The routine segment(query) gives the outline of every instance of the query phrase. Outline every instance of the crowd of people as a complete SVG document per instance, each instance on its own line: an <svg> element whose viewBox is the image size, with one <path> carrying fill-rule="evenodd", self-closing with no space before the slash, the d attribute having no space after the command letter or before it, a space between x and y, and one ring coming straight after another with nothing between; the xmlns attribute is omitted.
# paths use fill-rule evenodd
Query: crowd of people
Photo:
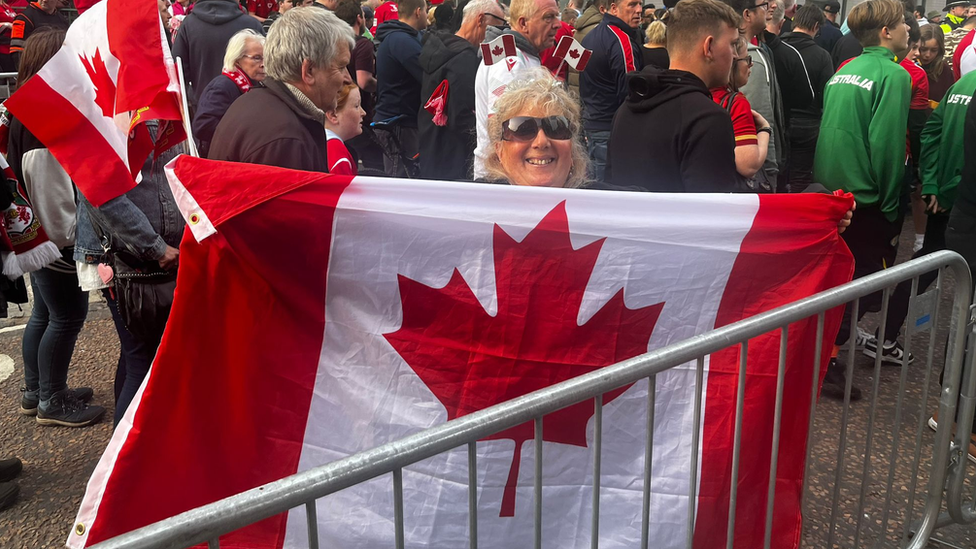
<svg viewBox="0 0 976 549"><path fill-rule="evenodd" d="M976 111L968 107L976 87L976 8L966 0L949 2L944 14L891 0L867 0L852 7L842 25L837 0L695 0L666 0L664 8L634 0L571 0L563 7L554 0L444 0L432 6L423 0L233 0L157 1L174 53L183 62L195 148L205 158L322 172L635 192L785 193L846 191L855 195L856 207L837 226L855 258L857 278L893 265L905 216L911 211L918 255L949 247L976 266ZM114 415L118 422L146 374L170 310L183 225L161 167L186 149L181 145L145 162L140 186L96 208L84 199L48 151L16 120L11 121L8 150L12 170L60 254L30 276L36 302L24 338L25 384L21 409L42 425L87 426L101 420L105 408L92 404L92 389L67 387L67 368L87 311L87 291L105 292L121 342ZM68 26L53 0L37 0L12 21L9 59L23 84L58 50ZM911 360L897 339L908 312L909 284L893 292L885 334L857 329L856 346L892 365ZM860 399L860 389L847 386L845 366L837 357L861 315L878 309L879 295L863 299L856 319L847 309L821 391L826 397ZM592 54L580 72L555 54L561 38L570 36ZM507 37L516 47L503 61L487 63L480 45ZM0 461L0 482L20 468ZM161 125L151 125L153 140L167 139ZM13 488L0 484L0 508ZM923 277L919 292L933 281Z"/></svg>

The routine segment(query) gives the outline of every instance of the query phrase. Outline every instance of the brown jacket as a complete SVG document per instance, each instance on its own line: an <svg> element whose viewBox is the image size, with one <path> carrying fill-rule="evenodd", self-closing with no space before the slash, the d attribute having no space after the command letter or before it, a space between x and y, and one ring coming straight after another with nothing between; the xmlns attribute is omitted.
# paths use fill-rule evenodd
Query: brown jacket
<svg viewBox="0 0 976 549"><path fill-rule="evenodd" d="M324 126L307 113L284 84L270 79L265 79L265 88L254 89L235 100L218 125L208 155L209 159L269 165L307 171L327 172L326 137Z"/></svg>

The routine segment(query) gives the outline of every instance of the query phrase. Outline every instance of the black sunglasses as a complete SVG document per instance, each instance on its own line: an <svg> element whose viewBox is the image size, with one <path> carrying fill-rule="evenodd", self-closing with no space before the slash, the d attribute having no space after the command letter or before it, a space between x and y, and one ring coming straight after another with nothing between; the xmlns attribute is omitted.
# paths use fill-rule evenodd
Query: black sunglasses
<svg viewBox="0 0 976 549"><path fill-rule="evenodd" d="M538 118L522 116L516 116L502 123L502 139L508 141L527 142L535 139L540 128L550 140L568 140L572 138L572 131L568 119L562 116L551 116L543 118Z"/></svg>
<svg viewBox="0 0 976 549"><path fill-rule="evenodd" d="M765 11L768 11L770 4L769 0L760 4L753 6L749 9L757 9L761 8Z"/></svg>
<svg viewBox="0 0 976 549"><path fill-rule="evenodd" d="M507 21L503 18L493 14L485 12L486 13L482 14L488 17L491 17L503 23L503 24L507 24Z"/></svg>

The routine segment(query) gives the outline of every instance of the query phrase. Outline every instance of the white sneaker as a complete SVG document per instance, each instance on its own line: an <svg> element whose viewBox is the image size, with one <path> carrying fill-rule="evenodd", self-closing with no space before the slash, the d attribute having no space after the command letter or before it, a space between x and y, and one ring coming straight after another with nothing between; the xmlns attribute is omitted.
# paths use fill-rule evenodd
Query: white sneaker
<svg viewBox="0 0 976 549"><path fill-rule="evenodd" d="M923 247L924 243L924 235L916 234L914 243L913 248L913 253L918 252Z"/></svg>
<svg viewBox="0 0 976 549"><path fill-rule="evenodd" d="M857 333L855 341L855 347L861 349L865 348L869 344L876 346L876 339L874 335L858 326L857 329Z"/></svg>

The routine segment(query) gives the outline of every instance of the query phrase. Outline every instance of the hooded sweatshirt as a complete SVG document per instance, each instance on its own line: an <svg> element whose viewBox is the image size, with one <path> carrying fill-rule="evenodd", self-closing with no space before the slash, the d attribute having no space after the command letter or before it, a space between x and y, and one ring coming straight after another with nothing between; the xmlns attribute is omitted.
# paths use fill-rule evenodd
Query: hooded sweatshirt
<svg viewBox="0 0 976 549"><path fill-rule="evenodd" d="M191 12L184 20L175 36L173 44L173 56L182 58L183 67L189 89L188 96L194 106L203 90L214 78L221 74L224 54L229 39L240 30L251 29L263 36L263 30L260 22L245 13L237 2L226 0L199 0Z"/></svg>
<svg viewBox="0 0 976 549"><path fill-rule="evenodd" d="M422 51L419 60L423 73L423 79L418 120L421 165L420 174L422 178L452 180L470 179L476 142L475 131L475 98L474 83L479 64L478 50L466 40L448 32L429 32L425 37ZM441 83L446 81L448 85L446 108L446 125L438 126L433 123L433 115L423 107Z"/></svg>
<svg viewBox="0 0 976 549"><path fill-rule="evenodd" d="M735 142L731 118L727 112L713 101L709 90L701 79L689 72L674 70L661 71L655 67L646 67L628 80L628 96L614 118L609 144L606 179L613 187L624 188L638 187L644 190L660 192L732 192L736 182L736 171L734 155Z"/></svg>
<svg viewBox="0 0 976 549"><path fill-rule="evenodd" d="M380 121L400 115L406 116L399 123L404 127L417 128L417 109L420 103L422 72L419 62L421 50L420 33L412 27L398 20L382 22L377 29L376 41L380 43L376 56L377 100L374 119Z"/></svg>
<svg viewBox="0 0 976 549"><path fill-rule="evenodd" d="M830 54L816 44L813 37L801 32L791 32L780 37L786 55L778 56L774 55L777 71L777 76L783 99L784 113L787 119L799 118L819 120L822 110L824 89L828 80L833 76L834 69Z"/></svg>
<svg viewBox="0 0 976 549"><path fill-rule="evenodd" d="M886 48L875 46L866 48L862 54L845 65L827 84L824 96L824 108L814 165L814 180L832 191L841 189L853 193L859 207L878 207L890 222L897 220L906 162L905 145L911 89L911 79L907 71L896 63L894 54Z"/></svg>

